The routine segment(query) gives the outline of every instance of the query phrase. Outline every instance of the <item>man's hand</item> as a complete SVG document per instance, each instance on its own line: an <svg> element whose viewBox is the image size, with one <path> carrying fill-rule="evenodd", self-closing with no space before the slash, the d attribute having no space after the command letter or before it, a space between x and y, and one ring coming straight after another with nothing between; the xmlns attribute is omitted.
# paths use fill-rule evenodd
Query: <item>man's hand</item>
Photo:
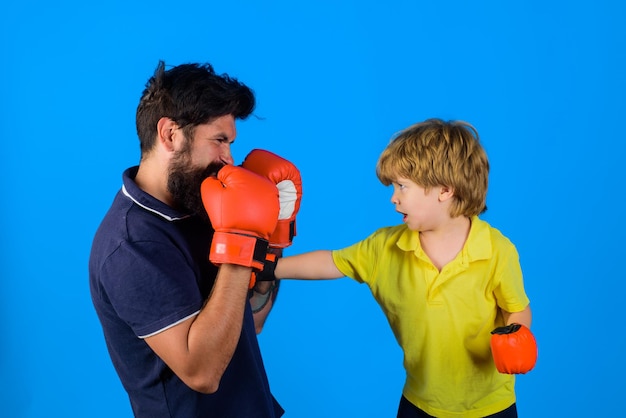
<svg viewBox="0 0 626 418"><path fill-rule="evenodd" d="M246 169L236 166L228 165L221 168L216 177L210 177L204 180L201 186L201 191L203 203L215 231L211 246L209 257L210 261L217 265L225 263L251 267L259 270L263 268L268 248L270 234L275 230L279 212L278 192L275 185L268 180Z"/></svg>
<svg viewBox="0 0 626 418"><path fill-rule="evenodd" d="M293 238L296 234L296 216L299 210L302 193L302 183L299 170L289 161L271 152L259 149L253 149L244 160L242 167L252 171L267 179L276 185L279 195L280 207L280 211L276 228L271 235L269 239L270 247L277 248L284 248L291 245Z"/></svg>

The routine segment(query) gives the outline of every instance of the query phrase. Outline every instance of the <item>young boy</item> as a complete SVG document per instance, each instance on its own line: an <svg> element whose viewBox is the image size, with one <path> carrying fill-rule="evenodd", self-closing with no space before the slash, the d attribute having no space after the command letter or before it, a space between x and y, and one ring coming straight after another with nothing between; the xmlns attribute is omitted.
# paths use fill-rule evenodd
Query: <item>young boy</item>
<svg viewBox="0 0 626 418"><path fill-rule="evenodd" d="M437 119L430 119L407 128L394 138L381 155L377 165L377 176L384 185L393 185L392 203L404 222L400 225L381 228L365 239L341 250L312 252L283 258L277 262L274 273L277 279L333 279L347 276L367 285L384 312L399 344L403 349L406 378L397 417L517 417L513 373L525 373L533 367L536 359L536 345L530 330L531 314L516 250L513 244L497 230L478 217L486 208L489 163L474 127L462 121L447 122Z"/></svg>

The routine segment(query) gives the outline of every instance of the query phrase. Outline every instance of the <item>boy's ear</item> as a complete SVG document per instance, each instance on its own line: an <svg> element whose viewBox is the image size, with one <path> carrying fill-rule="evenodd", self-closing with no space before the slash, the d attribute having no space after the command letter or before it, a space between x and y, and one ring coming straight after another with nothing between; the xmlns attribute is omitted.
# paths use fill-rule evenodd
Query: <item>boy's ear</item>
<svg viewBox="0 0 626 418"><path fill-rule="evenodd" d="M438 199L441 203L453 197L454 195L454 190L452 187L446 186L441 186L439 190Z"/></svg>

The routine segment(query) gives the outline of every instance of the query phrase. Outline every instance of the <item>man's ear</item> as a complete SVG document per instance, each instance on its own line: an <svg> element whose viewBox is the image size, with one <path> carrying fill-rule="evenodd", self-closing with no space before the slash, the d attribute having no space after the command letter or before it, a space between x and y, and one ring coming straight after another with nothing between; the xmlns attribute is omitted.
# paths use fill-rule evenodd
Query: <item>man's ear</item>
<svg viewBox="0 0 626 418"><path fill-rule="evenodd" d="M167 117L161 117L157 123L157 140L166 150L171 152L175 150L174 142L175 136L179 127L173 120Z"/></svg>
<svg viewBox="0 0 626 418"><path fill-rule="evenodd" d="M453 197L454 195L454 190L452 187L446 186L441 186L439 189L438 199L441 203Z"/></svg>

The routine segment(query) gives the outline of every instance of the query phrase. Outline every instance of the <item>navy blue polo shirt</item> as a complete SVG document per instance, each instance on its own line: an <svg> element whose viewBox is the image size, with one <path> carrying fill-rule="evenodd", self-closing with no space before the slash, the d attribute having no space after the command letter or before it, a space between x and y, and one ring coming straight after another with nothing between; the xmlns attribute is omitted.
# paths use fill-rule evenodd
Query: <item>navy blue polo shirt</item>
<svg viewBox="0 0 626 418"><path fill-rule="evenodd" d="M171 417L247 417L272 418L282 416L283 410L271 394L256 335L250 305L246 306L242 333L233 357L222 378L218 391L213 394L202 394L187 387L148 346L143 339L175 325L197 314L210 293L217 271L207 258L213 232L211 227L196 217L178 212L140 189L134 181L138 166L124 171L122 189L116 196L94 237L89 264L90 286L93 304L101 322L108 350L114 366L128 395L135 416L148 418Z"/></svg>

